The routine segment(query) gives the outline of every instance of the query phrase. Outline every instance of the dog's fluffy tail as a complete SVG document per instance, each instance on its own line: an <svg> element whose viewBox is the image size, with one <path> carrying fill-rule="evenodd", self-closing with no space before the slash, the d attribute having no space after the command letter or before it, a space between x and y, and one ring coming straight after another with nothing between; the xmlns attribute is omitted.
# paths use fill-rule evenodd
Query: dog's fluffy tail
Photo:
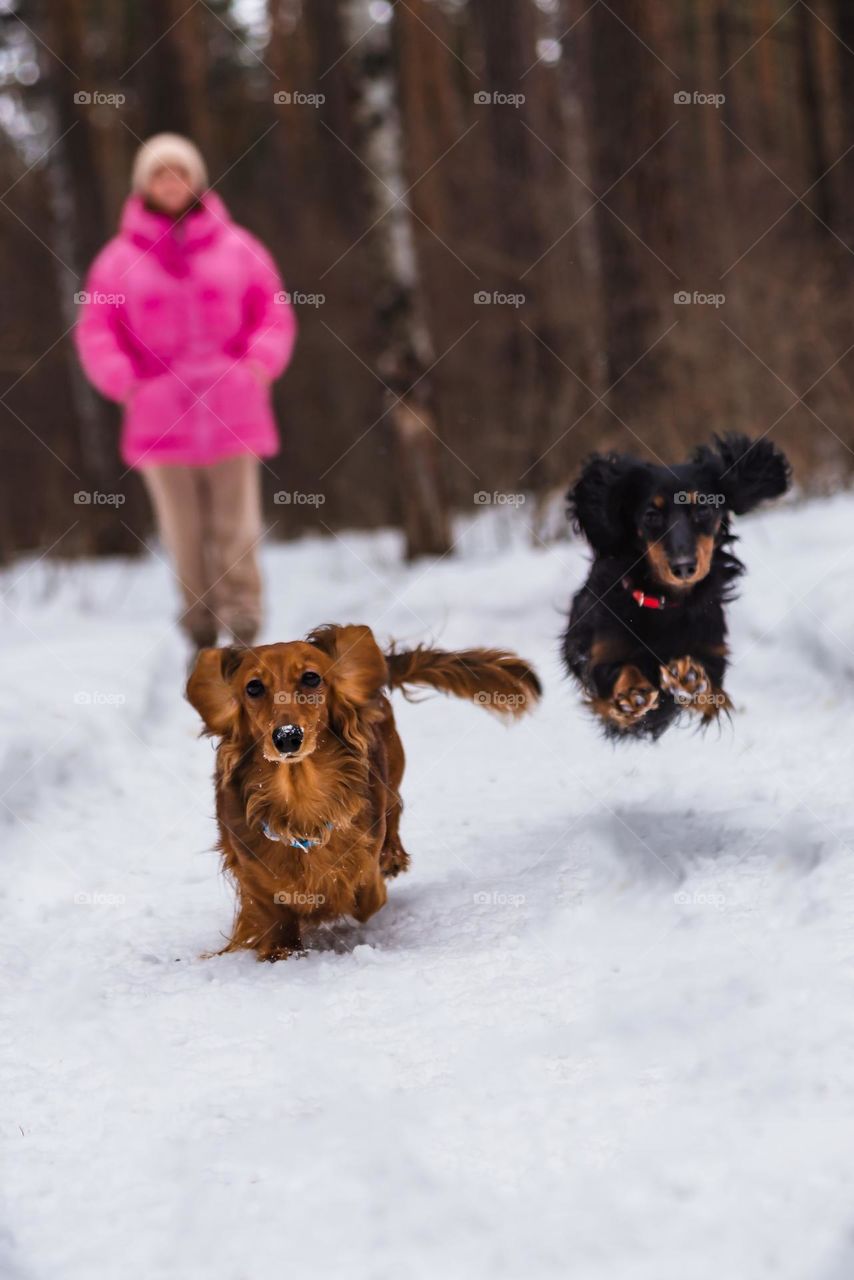
<svg viewBox="0 0 854 1280"><path fill-rule="evenodd" d="M459 651L441 651L420 646L413 650L398 652L393 651L386 655L390 688L401 688L408 697L411 686L426 686L471 701L497 714L514 717L522 715L536 703L542 692L539 678L528 663L514 653L488 649L475 649Z"/></svg>

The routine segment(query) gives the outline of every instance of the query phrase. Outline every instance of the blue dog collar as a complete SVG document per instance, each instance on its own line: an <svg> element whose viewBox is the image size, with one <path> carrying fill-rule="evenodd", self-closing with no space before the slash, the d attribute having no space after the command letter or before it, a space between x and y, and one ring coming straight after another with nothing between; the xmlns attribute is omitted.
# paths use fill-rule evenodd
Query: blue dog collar
<svg viewBox="0 0 854 1280"><path fill-rule="evenodd" d="M311 848L322 844L321 840L304 837L291 837L285 842L283 838L272 831L268 823L262 822L262 830L265 836L270 840L276 842L284 842L288 843L290 847L296 848L304 852L308 852ZM325 824L327 830L334 830L334 824L329 822Z"/></svg>

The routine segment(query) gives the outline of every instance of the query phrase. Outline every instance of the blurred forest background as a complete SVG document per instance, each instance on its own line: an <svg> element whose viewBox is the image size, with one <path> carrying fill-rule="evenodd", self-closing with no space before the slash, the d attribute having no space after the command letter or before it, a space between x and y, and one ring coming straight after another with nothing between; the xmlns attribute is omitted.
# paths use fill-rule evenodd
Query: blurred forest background
<svg viewBox="0 0 854 1280"><path fill-rule="evenodd" d="M307 528L401 524L413 552L445 549L451 514L472 509L475 493L530 494L529 518L591 449L613 446L671 458L718 428L769 433L791 451L802 486L823 491L847 481L851 469L854 362L854 0L230 0L0 0L0 414L0 557L39 547L60 554L135 552L150 523L140 485L117 460L117 411L89 389L78 372L69 334L87 266L116 227L136 146L156 130L184 131L201 144L216 188L234 216L269 244L297 301L301 331L295 361L275 393L285 446L266 474L270 512L284 537ZM281 487L323 496L323 505L274 506L271 495ZM122 507L74 504L80 489L127 496Z"/></svg>

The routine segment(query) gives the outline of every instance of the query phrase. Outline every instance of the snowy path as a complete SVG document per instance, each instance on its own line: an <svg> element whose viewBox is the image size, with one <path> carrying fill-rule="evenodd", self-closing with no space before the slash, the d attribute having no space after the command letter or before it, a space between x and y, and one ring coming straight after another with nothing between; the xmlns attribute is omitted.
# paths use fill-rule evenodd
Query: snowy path
<svg viewBox="0 0 854 1280"><path fill-rule="evenodd" d="M270 548L266 560L275 604L268 639L293 638L320 621L368 622L384 637L511 645L540 664L548 695L534 719L509 729L462 703L396 701L409 760L403 832L414 870L392 886L389 906L365 927L339 926L304 960L263 967L247 955L199 960L229 923L231 902L213 856L211 749L178 694L184 657L166 622L172 602L160 564L17 568L5 574L0 765L4 978L2 1280L244 1280L265 1275L407 1280L577 1277L581 1280L839 1280L854 1273L854 743L854 499L842 497L745 521L742 548L750 570L733 617L735 721L719 735L674 731L659 745L612 750L583 717L555 659L562 612L586 560L577 543L530 551L519 530L475 522L459 556L433 567L401 568L391 534Z"/></svg>

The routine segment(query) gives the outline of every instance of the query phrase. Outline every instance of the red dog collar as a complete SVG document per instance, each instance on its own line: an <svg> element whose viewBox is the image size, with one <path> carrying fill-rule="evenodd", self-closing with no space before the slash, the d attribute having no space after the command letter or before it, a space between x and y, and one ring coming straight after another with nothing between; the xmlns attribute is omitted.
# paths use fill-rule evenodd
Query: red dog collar
<svg viewBox="0 0 854 1280"><path fill-rule="evenodd" d="M670 600L663 596L649 595L638 589L633 589L628 579L622 579L622 586L629 591L633 598L640 607L658 610L674 607L678 607L679 601Z"/></svg>

